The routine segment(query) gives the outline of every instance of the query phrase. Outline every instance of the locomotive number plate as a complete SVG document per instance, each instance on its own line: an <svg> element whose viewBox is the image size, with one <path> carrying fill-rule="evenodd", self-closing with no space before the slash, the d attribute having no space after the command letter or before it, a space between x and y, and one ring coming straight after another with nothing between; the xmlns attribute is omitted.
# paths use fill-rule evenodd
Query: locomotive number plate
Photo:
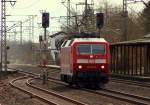
<svg viewBox="0 0 150 105"><path fill-rule="evenodd" d="M95 63L95 60L93 59L89 59L89 63Z"/></svg>

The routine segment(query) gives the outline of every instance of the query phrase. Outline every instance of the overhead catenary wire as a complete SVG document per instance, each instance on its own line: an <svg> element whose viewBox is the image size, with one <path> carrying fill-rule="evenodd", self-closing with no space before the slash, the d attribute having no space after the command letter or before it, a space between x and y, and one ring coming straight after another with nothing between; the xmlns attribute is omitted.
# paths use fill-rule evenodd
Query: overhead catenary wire
<svg viewBox="0 0 150 105"><path fill-rule="evenodd" d="M9 31L15 27L16 26L20 24L20 22L16 23L18 24L14 24L7 29L7 31ZM26 19L26 20L22 22L22 24L27 22L31 20L32 18L32 17L28 19ZM38 15L32 15L36 17Z"/></svg>
<svg viewBox="0 0 150 105"><path fill-rule="evenodd" d="M31 2L31 0L28 1L27 3L24 3L24 4L27 4L30 3L29 5L26 6L21 8L14 8L14 9L29 9L29 8L33 8L33 6L37 5L38 3L40 3L41 0L38 0L38 2L37 2L37 0L35 0L32 3L30 3ZM27 0L24 0L27 1ZM18 1L19 2L19 1ZM30 1L30 2L29 2Z"/></svg>

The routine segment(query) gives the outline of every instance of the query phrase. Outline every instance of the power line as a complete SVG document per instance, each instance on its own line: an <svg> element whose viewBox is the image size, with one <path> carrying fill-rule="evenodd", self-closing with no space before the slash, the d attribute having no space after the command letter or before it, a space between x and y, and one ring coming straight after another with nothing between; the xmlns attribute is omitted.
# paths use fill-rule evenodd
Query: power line
<svg viewBox="0 0 150 105"><path fill-rule="evenodd" d="M32 3L25 7L21 8L14 8L17 9L26 9L33 8L33 6L37 5L37 3L40 3L41 0L38 0L39 1L37 2L37 0L34 1ZM28 4L29 2L25 3L23 4ZM30 0L30 1L31 1L32 0Z"/></svg>

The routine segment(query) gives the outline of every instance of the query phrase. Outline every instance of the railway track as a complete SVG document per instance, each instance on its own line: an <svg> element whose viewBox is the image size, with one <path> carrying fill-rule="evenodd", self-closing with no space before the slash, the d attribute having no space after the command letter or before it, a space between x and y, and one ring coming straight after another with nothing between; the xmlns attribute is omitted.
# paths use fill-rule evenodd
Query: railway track
<svg viewBox="0 0 150 105"><path fill-rule="evenodd" d="M129 94L113 90L108 89L94 90L86 89L85 88L81 89L81 90L91 93L102 96L105 96L120 100L122 101L129 102L133 104L140 105L149 105L150 103L150 98L146 97L139 96L131 94ZM56 83L57 84L64 85L68 85L65 83L60 81L60 80L53 78L49 78L49 81L52 82Z"/></svg>
<svg viewBox="0 0 150 105"><path fill-rule="evenodd" d="M125 93L113 90L106 89L98 90L93 90L95 91L87 89L81 89L84 91L92 93L99 95L102 95L113 98L127 102L134 103L132 104L145 105L149 105L150 103L150 98L146 97L144 97L136 95ZM66 85L66 83L64 83L57 79L53 78L49 78L49 81L59 84L64 85ZM30 73L30 74L38 76L36 75L40 75L38 74Z"/></svg>
<svg viewBox="0 0 150 105"><path fill-rule="evenodd" d="M150 88L150 83L143 83L141 82L128 80L120 79L111 78L111 82L120 83L122 83L130 85L134 85L147 88Z"/></svg>
<svg viewBox="0 0 150 105"><path fill-rule="evenodd" d="M150 98L146 97L136 96L138 95L129 94L118 91L111 90L107 89L103 89L98 91L88 90L90 89L83 89L89 92L94 93L98 95L103 95L108 97L112 97L112 98L120 100L134 104L139 105L149 105L150 103Z"/></svg>
<svg viewBox="0 0 150 105"><path fill-rule="evenodd" d="M18 78L11 81L10 84L12 86L15 88L16 88L26 93L31 95L31 96L39 99L49 104L50 105L88 105L86 104L73 99L66 97L52 91L47 90L43 89L40 88L33 85L29 83L29 80L33 78L27 77L20 77L22 78Z"/></svg>
<svg viewBox="0 0 150 105"><path fill-rule="evenodd" d="M138 96L139 95L130 94L114 90L106 89L96 90L92 90L84 88L81 90L86 91L97 95L101 95L117 99L123 101L132 103L138 105L149 105L150 103L150 98L146 97ZM63 85L67 85L68 84L64 83L57 79L53 78L49 79L49 81L59 84Z"/></svg>
<svg viewBox="0 0 150 105"><path fill-rule="evenodd" d="M149 83L144 83L136 81L127 80L121 79L111 78L111 80L110 78L111 82L120 83L131 85L142 87L146 88L150 88L150 83L148 84ZM22 71L24 70L19 70L19 72L28 74L32 75L36 75L39 76L39 74L34 73L30 72ZM60 67L58 66L52 66L52 68L53 68L57 71L53 71L50 73L54 73L59 72L55 69L60 69ZM49 68L51 67L50 65Z"/></svg>
<svg viewBox="0 0 150 105"><path fill-rule="evenodd" d="M110 78L111 82L122 83L132 85L136 85L137 86L150 88L150 83L145 83L137 81L128 80L122 79ZM48 65L48 68L51 68L56 69L50 73L53 73L54 71L54 73L59 71L56 71L60 69L60 66L50 65ZM35 67L37 66L28 65L27 66L31 67ZM19 72L23 72L22 73L26 71L20 70L19 71ZM18 65L21 66L23 65ZM28 71L27 73L29 73Z"/></svg>

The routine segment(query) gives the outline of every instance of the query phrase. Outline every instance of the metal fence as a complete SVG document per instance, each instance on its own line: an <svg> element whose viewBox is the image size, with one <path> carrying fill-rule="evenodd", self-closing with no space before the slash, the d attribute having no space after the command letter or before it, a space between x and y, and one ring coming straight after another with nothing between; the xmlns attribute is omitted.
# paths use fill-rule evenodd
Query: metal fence
<svg viewBox="0 0 150 105"><path fill-rule="evenodd" d="M126 75L133 76L150 76L150 44L149 40L142 39L140 40L136 40L132 41L122 42L114 44L113 43L110 47L111 59L110 64L111 62L111 73L114 74Z"/></svg>

